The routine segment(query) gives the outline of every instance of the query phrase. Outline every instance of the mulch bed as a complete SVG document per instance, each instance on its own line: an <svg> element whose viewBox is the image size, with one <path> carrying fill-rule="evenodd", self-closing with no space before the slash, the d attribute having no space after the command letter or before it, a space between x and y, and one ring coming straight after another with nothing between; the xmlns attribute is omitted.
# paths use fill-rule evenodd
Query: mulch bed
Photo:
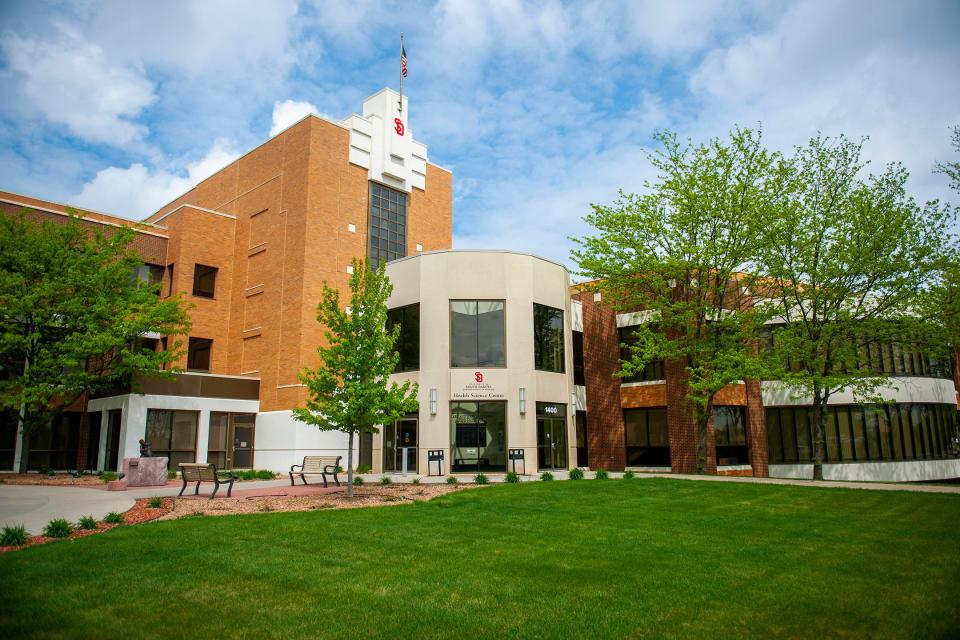
<svg viewBox="0 0 960 640"><path fill-rule="evenodd" d="M177 499L171 512L161 518L165 520L194 516L213 516L255 513L284 512L356 508L376 506L390 506L427 500L456 491L480 488L485 485L465 484L427 484L423 485L403 484L382 485L372 484L354 487L354 495L351 499L346 496L345 489L332 493L321 493L313 495L241 496L226 498L186 497Z"/></svg>
<svg viewBox="0 0 960 640"><path fill-rule="evenodd" d="M84 486L105 487L105 481L96 475L87 474L76 477L69 473L58 473L51 475L36 473L9 473L0 475L0 483L16 485L59 486Z"/></svg>
<svg viewBox="0 0 960 640"><path fill-rule="evenodd" d="M63 538L46 537L41 535L28 538L26 544L18 546L0 546L0 553L19 550L31 546L62 540L70 540L104 532L119 526L138 524L157 519L171 512L174 506L173 498L163 498L163 508L149 508L149 498L137 499L134 506L123 514L124 520L123 524L110 524L98 521L96 529L75 529L69 537Z"/></svg>

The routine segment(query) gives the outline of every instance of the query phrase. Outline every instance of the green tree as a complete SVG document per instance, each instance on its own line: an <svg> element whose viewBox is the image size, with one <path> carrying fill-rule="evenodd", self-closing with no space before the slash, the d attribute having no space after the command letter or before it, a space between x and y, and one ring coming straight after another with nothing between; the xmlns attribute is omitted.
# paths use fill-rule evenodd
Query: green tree
<svg viewBox="0 0 960 640"><path fill-rule="evenodd" d="M24 214L0 216L0 409L17 413L22 455L19 470L25 471L30 432L47 423L85 395L133 378L134 374L174 375L161 369L178 358L178 342L170 350L155 350L145 347L141 338L151 332L172 335L187 333L190 327L186 312L179 297L162 298L158 295L159 285L139 282L134 275L143 262L130 246L136 234L131 228L94 229L73 215L62 224L28 221Z"/></svg>
<svg viewBox="0 0 960 640"><path fill-rule="evenodd" d="M749 130L734 130L727 141L716 139L702 145L680 144L672 133L657 134L663 149L647 156L660 175L654 183L645 183L646 194L623 194L613 206L598 206L585 218L597 234L575 241L581 247L572 253L582 275L595 280L592 287L603 292L604 302L623 312L643 311L644 321L636 330L620 375L631 376L653 360L665 359L669 376L679 385L682 398L681 415L694 423L698 434L697 468L702 471L708 466L707 431L716 393L731 383L759 377L764 364L756 342L768 310L754 303L754 261L760 232L779 194L769 190L769 177L779 161L778 155L762 148L760 134ZM689 462L678 465L675 458L674 469L691 471Z"/></svg>
<svg viewBox="0 0 960 640"><path fill-rule="evenodd" d="M952 161L954 162L937 163L936 168L936 172L945 174L950 180L950 184L953 189L960 192L960 161ZM953 127L952 136L952 145L957 152L960 153L960 125Z"/></svg>
<svg viewBox="0 0 960 640"><path fill-rule="evenodd" d="M324 284L322 298L317 308L317 321L325 327L326 344L318 345L320 364L316 369L307 368L299 376L307 388L308 396L305 408L295 408L293 412L296 419L324 431L337 430L348 434L347 472L347 496L353 496L353 436L365 433L377 433L379 426L391 423L407 413L417 409L417 386L408 381L401 385L389 382L389 375L395 371L399 357L394 346L401 329L399 325L387 330L387 301L393 288L382 266L376 271L370 269L365 261L354 259L349 285L351 294L349 307L342 309L339 291Z"/></svg>
<svg viewBox="0 0 960 640"><path fill-rule="evenodd" d="M816 137L783 164L777 178L785 197L776 215L763 228L761 263L769 284L768 295L776 302L782 323L773 332L773 356L781 362L779 376L793 395L812 401L814 441L814 479L821 479L825 448L824 426L829 399L841 392L851 392L858 401L881 402L890 379L869 367L869 351L881 343L895 341L907 349L932 349L930 328L918 310L922 302L920 292L931 288L948 247L949 210L935 202L920 206L906 194L907 171L899 164L891 164L878 175L863 176L867 163L861 159L862 145L843 138Z"/></svg>

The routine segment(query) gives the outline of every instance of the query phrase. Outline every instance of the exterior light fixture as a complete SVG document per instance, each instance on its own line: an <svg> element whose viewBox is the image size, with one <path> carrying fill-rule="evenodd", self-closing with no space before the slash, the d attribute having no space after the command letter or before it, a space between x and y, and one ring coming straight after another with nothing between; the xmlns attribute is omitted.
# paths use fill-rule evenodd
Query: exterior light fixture
<svg viewBox="0 0 960 640"><path fill-rule="evenodd" d="M576 391L571 391L571 413L575 415L577 408L577 395Z"/></svg>
<svg viewBox="0 0 960 640"><path fill-rule="evenodd" d="M437 415L437 388L430 388L430 415Z"/></svg>
<svg viewBox="0 0 960 640"><path fill-rule="evenodd" d="M521 415L525 415L526 411L526 405L525 388L520 386L519 391L519 411Z"/></svg>

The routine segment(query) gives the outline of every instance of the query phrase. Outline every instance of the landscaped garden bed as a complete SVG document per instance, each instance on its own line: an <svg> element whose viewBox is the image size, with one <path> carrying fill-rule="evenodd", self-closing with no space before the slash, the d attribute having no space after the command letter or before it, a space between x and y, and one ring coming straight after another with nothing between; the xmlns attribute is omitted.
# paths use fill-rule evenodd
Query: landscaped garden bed
<svg viewBox="0 0 960 640"><path fill-rule="evenodd" d="M173 508L163 519L174 519L198 515L229 515L249 513L308 511L328 509L346 509L375 506L387 506L427 500L456 491L480 486L467 484L377 484L354 486L354 497L347 497L344 488L336 492L302 496L261 496L206 499L206 497L176 499Z"/></svg>
<svg viewBox="0 0 960 640"><path fill-rule="evenodd" d="M138 524L160 518L172 510L174 502L172 498L145 498L136 500L134 507L121 514L112 513L108 515L104 521L94 521L90 518L85 529L83 523L68 523L64 521L57 521L58 526L51 527L55 522L48 523L48 529L62 529L66 525L67 535L54 536L50 535L41 535L26 537L25 544L0 546L0 553L19 550L28 547L57 541L77 539L104 532L119 526Z"/></svg>

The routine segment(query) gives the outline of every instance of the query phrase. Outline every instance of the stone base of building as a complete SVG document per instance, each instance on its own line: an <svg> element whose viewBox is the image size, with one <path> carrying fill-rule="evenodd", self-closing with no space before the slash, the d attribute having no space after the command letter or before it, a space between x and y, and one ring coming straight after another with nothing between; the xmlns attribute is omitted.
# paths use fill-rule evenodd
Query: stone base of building
<svg viewBox="0 0 960 640"><path fill-rule="evenodd" d="M823 476L825 480L840 481L905 482L934 481L960 478L960 459L943 460L874 462L823 464ZM813 464L770 464L769 469L770 477L780 478L813 479Z"/></svg>

